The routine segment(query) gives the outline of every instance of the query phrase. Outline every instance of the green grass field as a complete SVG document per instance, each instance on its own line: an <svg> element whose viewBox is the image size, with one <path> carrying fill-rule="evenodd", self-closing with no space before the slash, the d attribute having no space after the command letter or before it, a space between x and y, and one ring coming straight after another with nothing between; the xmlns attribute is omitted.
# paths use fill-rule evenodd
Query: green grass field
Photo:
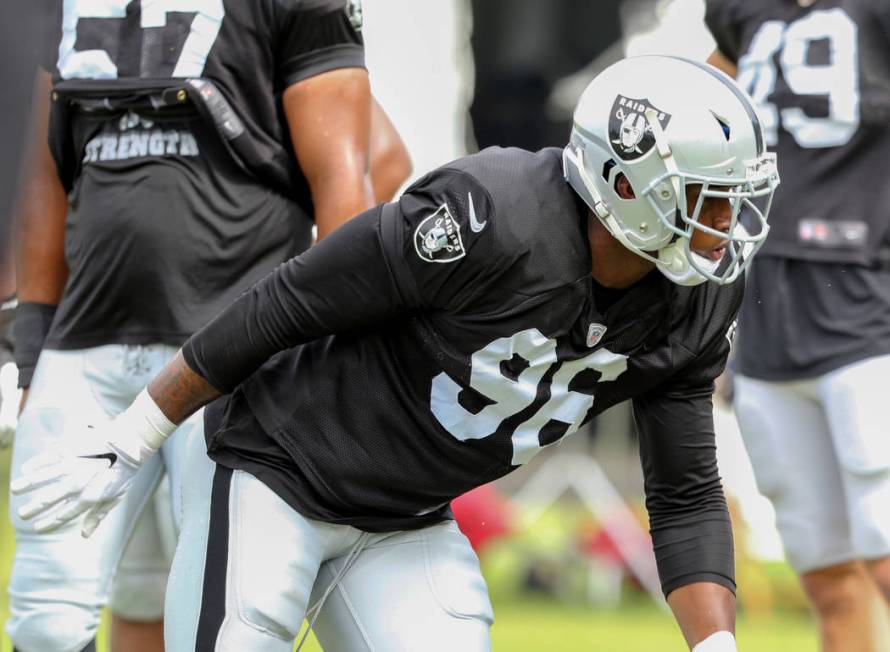
<svg viewBox="0 0 890 652"><path fill-rule="evenodd" d="M671 616L646 600L614 610L596 610L577 604L567 605L554 601L522 600L495 592L493 599L496 619L492 632L494 650L501 652L578 652L582 650L594 650L598 652L684 652L686 648L678 629ZM777 613L757 618L739 617L738 638L741 650L761 652L817 652L815 631L810 621L800 615ZM0 452L0 484L4 488L0 502L0 578L4 589L7 585L14 543L7 515L7 495L9 451ZM0 593L0 617L5 622L8 611L8 599L5 590ZM12 652L11 643L4 634L0 652ZM106 652L104 630L99 636L99 652ZM317 652L322 649L312 640L303 650Z"/></svg>
<svg viewBox="0 0 890 652"><path fill-rule="evenodd" d="M585 650L600 652L684 652L688 650L672 617L653 606L634 606L611 611L596 611L549 602L511 602L495 603L496 620L492 632L494 650L508 652L578 652ZM809 620L798 616L785 615L754 619L743 617L739 619L737 635L740 650L759 652L817 652L815 632ZM322 650L314 643L303 648L316 652Z"/></svg>

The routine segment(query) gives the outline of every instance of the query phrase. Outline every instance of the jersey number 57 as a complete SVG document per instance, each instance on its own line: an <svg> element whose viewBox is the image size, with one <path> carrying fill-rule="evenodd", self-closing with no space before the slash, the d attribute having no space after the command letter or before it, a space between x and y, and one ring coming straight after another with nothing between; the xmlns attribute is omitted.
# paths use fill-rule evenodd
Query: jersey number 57
<svg viewBox="0 0 890 652"><path fill-rule="evenodd" d="M114 79L119 77L119 66L124 48L139 48L126 59L138 61L138 70L126 71L129 77L198 77L202 75L207 58L219 32L225 12L222 0L106 0L99 2L92 0L65 0L64 6L62 38L59 48L58 68L63 79ZM135 19L137 10L139 15L139 38L128 37L125 43L122 35L130 31L122 29L122 22ZM185 30L182 23L190 14L192 19ZM171 14L178 14L176 21L167 21ZM171 59L169 52L178 53Z"/></svg>

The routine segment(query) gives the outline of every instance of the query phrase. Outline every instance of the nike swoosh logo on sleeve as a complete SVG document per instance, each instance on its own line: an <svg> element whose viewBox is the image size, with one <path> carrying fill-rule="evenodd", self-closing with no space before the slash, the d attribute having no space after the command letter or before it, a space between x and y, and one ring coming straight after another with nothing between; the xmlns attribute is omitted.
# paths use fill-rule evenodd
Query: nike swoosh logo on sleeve
<svg viewBox="0 0 890 652"><path fill-rule="evenodd" d="M469 209L469 222L471 230L475 233L479 233L487 226L487 220L483 222L478 221L473 200L472 193L468 193Z"/></svg>

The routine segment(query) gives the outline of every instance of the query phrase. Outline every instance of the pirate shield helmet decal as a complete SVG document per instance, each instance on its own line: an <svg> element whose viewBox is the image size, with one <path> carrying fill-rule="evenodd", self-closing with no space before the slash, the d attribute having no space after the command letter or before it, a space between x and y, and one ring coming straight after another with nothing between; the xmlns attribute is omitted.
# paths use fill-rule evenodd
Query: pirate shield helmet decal
<svg viewBox="0 0 890 652"><path fill-rule="evenodd" d="M644 155L654 147L655 140L645 116L645 111L651 108L655 110L662 129L666 128L672 116L662 111L650 103L648 99L634 99L619 95L613 104L609 122L609 139L613 150L620 159L627 161L637 159Z"/></svg>

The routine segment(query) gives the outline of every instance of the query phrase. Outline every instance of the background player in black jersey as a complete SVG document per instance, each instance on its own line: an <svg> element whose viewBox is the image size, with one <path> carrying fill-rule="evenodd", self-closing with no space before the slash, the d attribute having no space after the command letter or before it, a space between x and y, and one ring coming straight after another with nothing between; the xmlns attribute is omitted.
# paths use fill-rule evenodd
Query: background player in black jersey
<svg viewBox="0 0 890 652"><path fill-rule="evenodd" d="M766 211L778 178L753 106L728 77L710 67L668 57L647 57L619 62L595 78L579 102L569 147L532 152L492 148L434 170L409 188L399 201L366 211L253 287L198 333L122 415L90 431L89 442L69 453L51 452L24 465L11 490L21 495L20 517L34 519L34 530L50 532L85 513L83 534L92 533L179 422L224 393L205 413L206 444L190 448L183 494L183 529L168 587L165 637L168 649L289 651L307 608L323 647L333 650L488 650L492 612L476 557L450 518L449 501L464 491L504 475L620 400L633 399L639 430L651 529L664 592L689 646L697 652L733 652L734 586L732 531L716 465L711 403L713 382L726 361L731 327L743 292L742 272L766 235ZM736 219L743 204L760 219L749 232Z"/></svg>
<svg viewBox="0 0 890 652"><path fill-rule="evenodd" d="M378 107L372 115L356 2L276 0L231 3L218 0L197 0L168 11L140 2L66 2L51 45L52 57L40 82L34 170L26 185L18 253L20 308L16 339L23 386L32 385L18 432L13 469L34 451L70 443L68 423L110 418L122 410L187 337L242 291L309 244L313 222L321 239L344 220L372 204L371 183L386 199L407 173L401 142ZM74 528L38 539L30 527L17 520L17 551L10 588L12 617L7 628L19 651L81 650L93 637L124 545L163 468L159 464L138 477L135 500L87 546ZM112 609L134 622L113 627L112 646L126 651L162 648L162 630L135 622L161 618L168 563L150 521L136 536L141 545L115 583ZM164 505L165 511L178 514L180 465L173 447L189 435L188 423L163 454L171 479L174 506ZM369 138L382 162L368 175Z"/></svg>
<svg viewBox="0 0 890 652"><path fill-rule="evenodd" d="M738 79L759 106L769 144L778 151L784 187L773 208L773 232L750 272L740 322L735 409L760 490L773 502L786 553L818 615L824 651L883 650L872 638L871 577L890 601L890 433L886 418L886 381L890 370L890 183L886 164L890 151L890 4L881 0L744 0L709 0L706 18L719 47L710 60ZM886 622L886 608L878 616Z"/></svg>

